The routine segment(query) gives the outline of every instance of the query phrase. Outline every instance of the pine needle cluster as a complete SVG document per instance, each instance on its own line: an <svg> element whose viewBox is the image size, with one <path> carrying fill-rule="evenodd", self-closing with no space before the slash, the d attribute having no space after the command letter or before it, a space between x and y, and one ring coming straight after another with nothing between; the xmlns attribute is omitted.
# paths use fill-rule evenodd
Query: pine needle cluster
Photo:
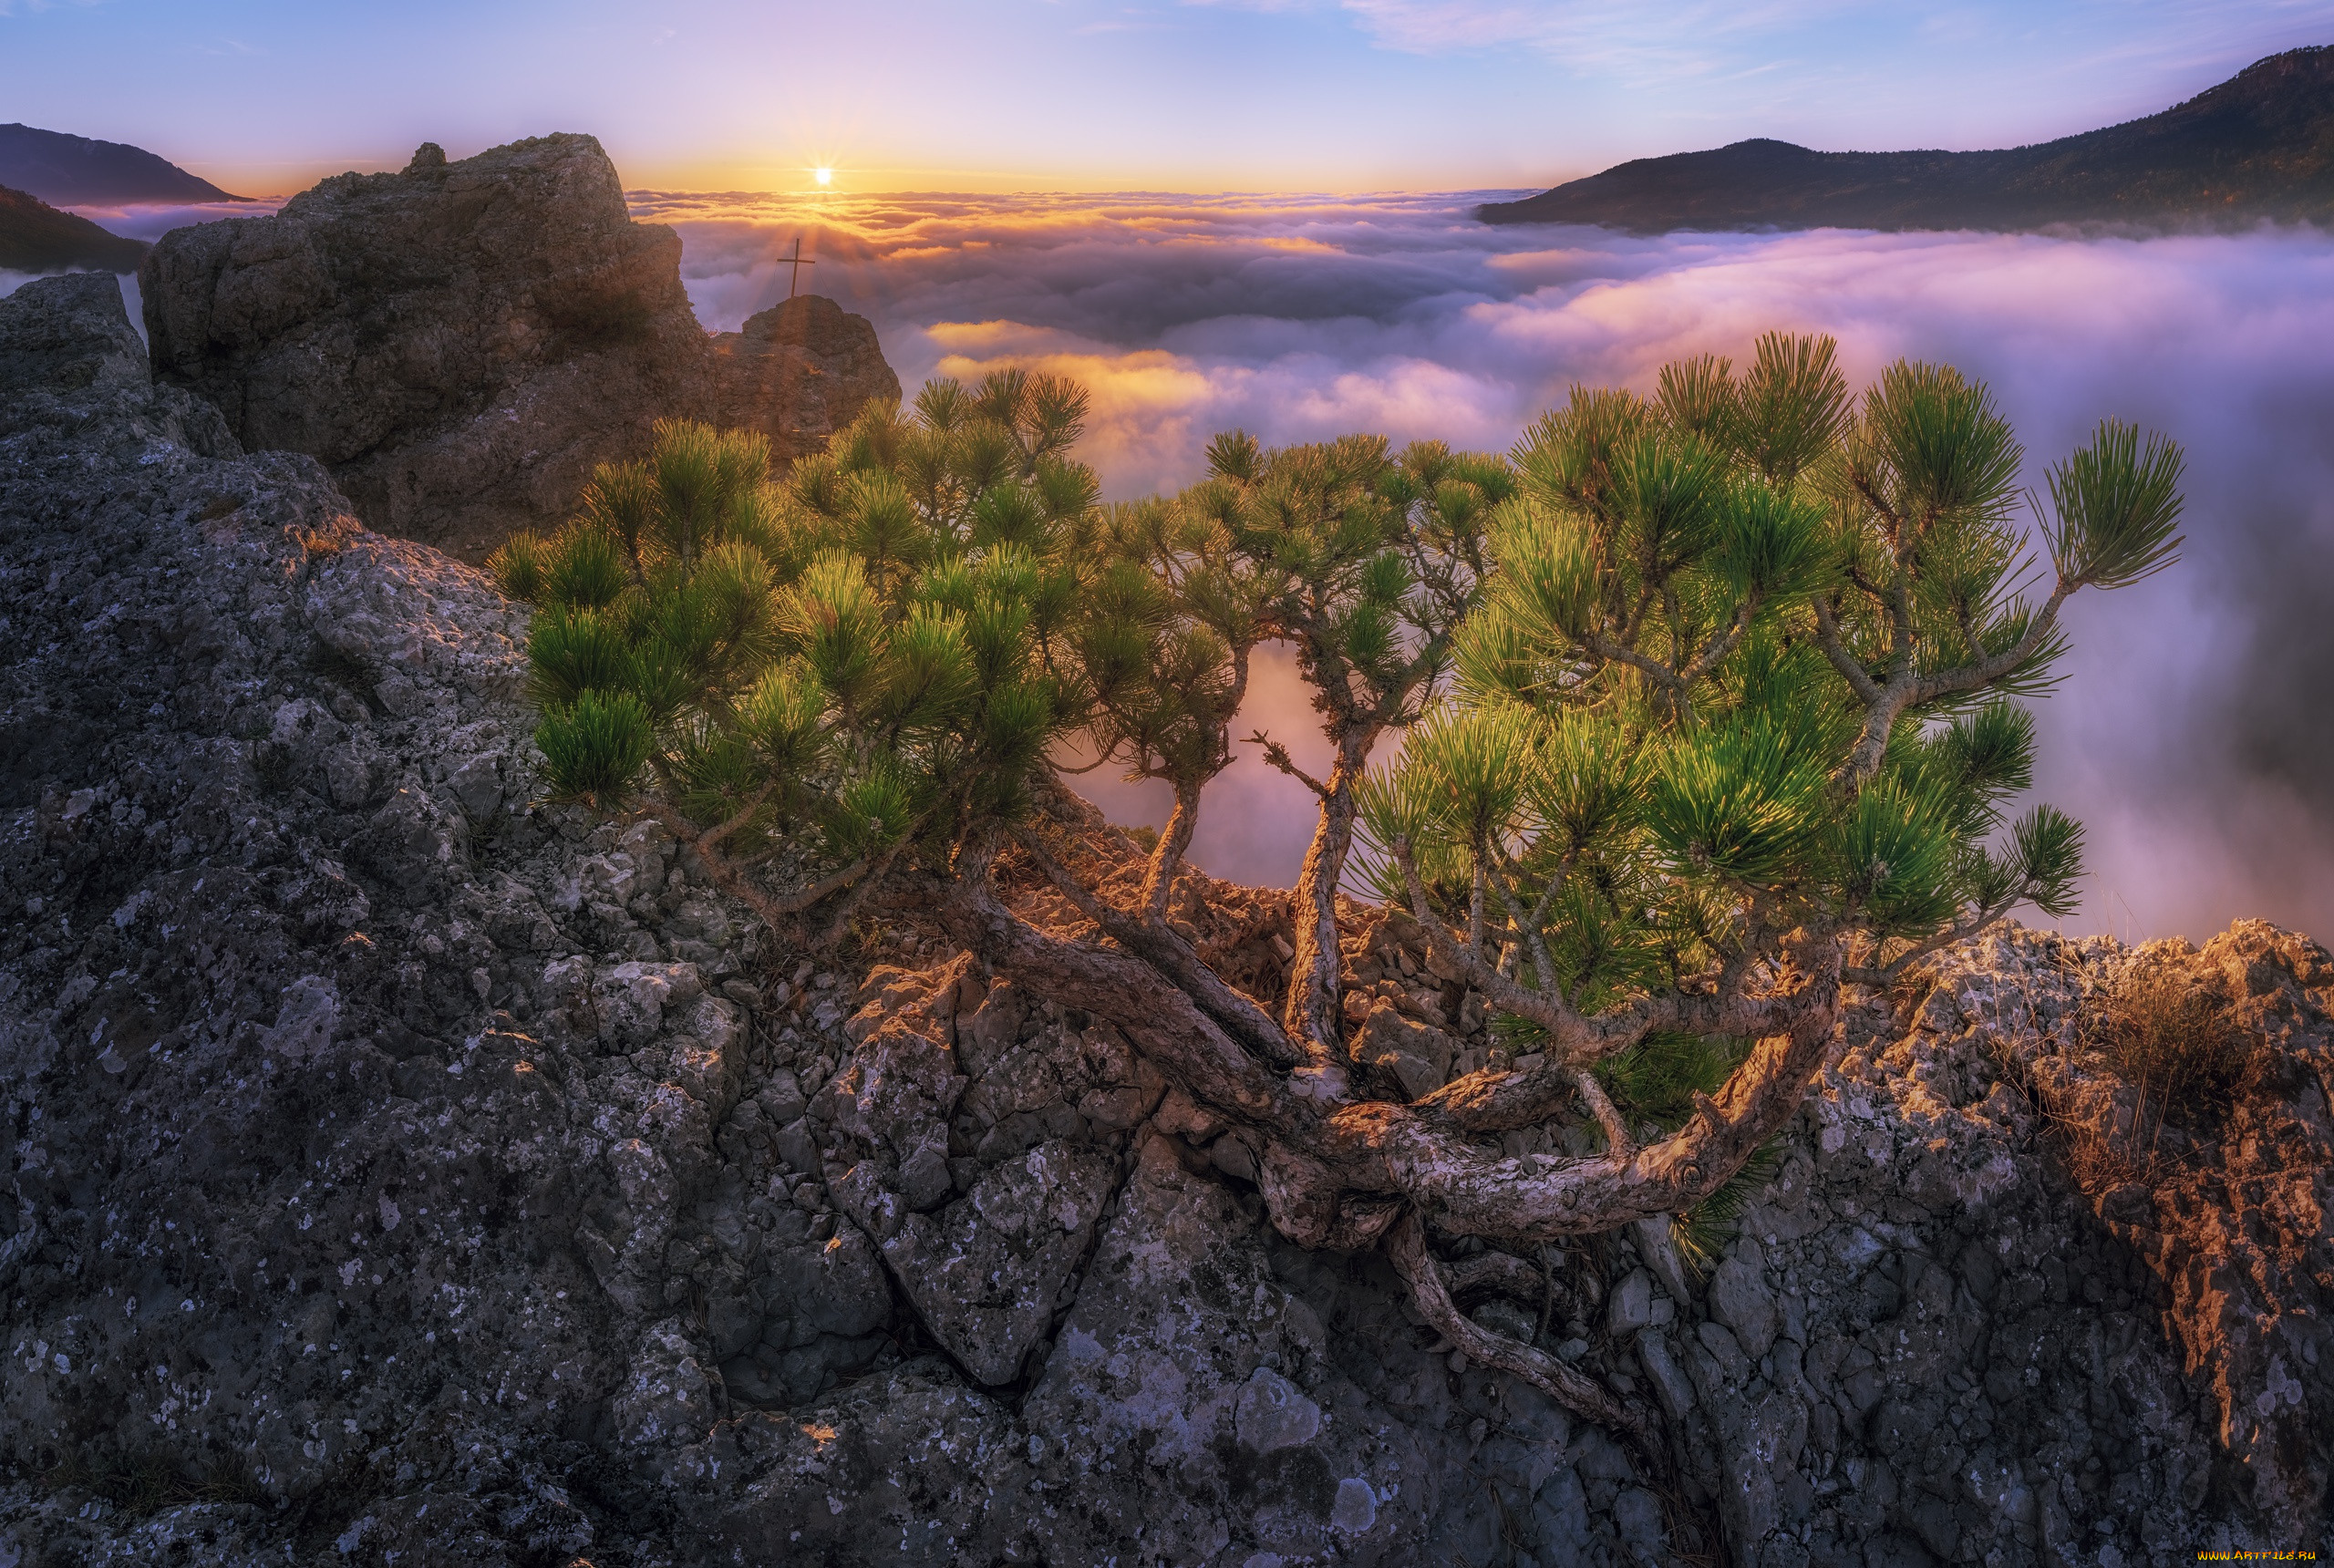
<svg viewBox="0 0 2334 1568"><path fill-rule="evenodd" d="M2081 873L2081 828L2048 805L2007 820L2009 803L2031 786L2035 727L2019 697L2045 689L2062 645L2054 611L2077 585L2119 586L2162 566L2176 544L2178 450L2114 425L2050 476L2058 515L2045 529L2059 576L2047 607L2032 602L2016 512L2021 450L1984 388L1943 367L1899 364L1855 401L1826 341L1767 336L1746 373L1709 357L1666 366L1654 397L1583 388L1533 427L1513 455L1517 491L1489 518L1490 589L1453 641L1456 684L1365 788L1359 886L1408 905L1415 873L1427 903L1529 986L1562 992L1578 1011L1760 960L1768 936L1812 923L1854 934L1865 967L1892 964L2025 903L2065 913Z"/></svg>

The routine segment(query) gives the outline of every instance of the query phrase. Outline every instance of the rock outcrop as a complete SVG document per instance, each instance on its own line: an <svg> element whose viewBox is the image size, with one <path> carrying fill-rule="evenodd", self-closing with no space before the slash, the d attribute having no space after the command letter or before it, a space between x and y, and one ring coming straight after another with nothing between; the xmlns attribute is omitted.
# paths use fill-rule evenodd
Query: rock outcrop
<svg viewBox="0 0 2334 1568"><path fill-rule="evenodd" d="M149 378L110 278L62 278L0 305L0 1276L10 1375L0 1385L0 1563L503 1564L2137 1564L2216 1548L2317 1545L2326 1520L2333 962L2301 938L2246 924L2197 952L2003 930L1943 954L1921 985L1857 1005L1766 1190L1701 1275L1656 1225L1521 1258L1475 1248L1448 1258L1461 1305L1662 1409L1675 1461L1660 1471L1419 1325L1383 1257L1296 1250L1265 1222L1252 1152L1090 1016L984 975L902 911L852 964L788 950L727 904L661 832L541 804L520 681L525 613L439 552L365 530L315 459L243 450L209 403ZM2244 1023L2264 1055L2217 1131L2140 1183L2071 1174L2071 1139L2132 1139L2137 1101L2077 1026L2100 993L2152 966L2192 980ZM1357 1056L1409 1092L1491 1049L1480 1000L1433 975L1404 921L1356 908L1345 944ZM1286 895L1193 881L1181 907L1219 973L1262 985L1285 957ZM1056 823L1104 863L1139 852L1073 800ZM1513 1150L1562 1155L1560 1129Z"/></svg>
<svg viewBox="0 0 2334 1568"><path fill-rule="evenodd" d="M848 425L870 400L899 400L902 388L895 374L883 359L873 326L865 317L847 313L825 296L800 295L750 316L738 333L715 335L707 417L718 425L759 430L769 438L774 460L788 461L822 449L831 433Z"/></svg>
<svg viewBox="0 0 2334 1568"><path fill-rule="evenodd" d="M475 563L514 530L563 521L595 464L642 455L659 418L705 417L771 431L784 457L818 446L871 395L898 396L866 323L819 300L763 315L716 346L697 323L679 276L680 238L668 227L632 222L614 167L592 137L555 135L511 144L456 162L428 143L400 174L339 175L293 199L277 215L195 225L164 236L139 273L156 376L214 400L246 449L302 452L320 459L362 518L379 531L434 544Z"/></svg>

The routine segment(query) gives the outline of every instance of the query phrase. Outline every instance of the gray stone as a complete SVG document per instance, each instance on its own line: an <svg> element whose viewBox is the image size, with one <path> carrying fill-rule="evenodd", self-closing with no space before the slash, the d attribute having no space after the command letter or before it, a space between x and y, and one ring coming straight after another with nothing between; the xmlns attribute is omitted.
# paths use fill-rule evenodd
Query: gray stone
<svg viewBox="0 0 2334 1568"><path fill-rule="evenodd" d="M1715 1269L1707 1296L1711 1315L1732 1330L1745 1356L1754 1362L1766 1355L1775 1339L1781 1323L1775 1299L1764 1282L1764 1257L1756 1242L1744 1237L1732 1253Z"/></svg>
<svg viewBox="0 0 2334 1568"><path fill-rule="evenodd" d="M1521 1305L1495 1295L1482 1302L1471 1310L1470 1316L1480 1325L1494 1332L1529 1344L1533 1341L1538 1326L1536 1315Z"/></svg>
<svg viewBox="0 0 2334 1568"><path fill-rule="evenodd" d="M980 1382L991 1386L1012 1381L1051 1323L1056 1300L1071 1269L1083 1257L1116 1174L1109 1156L1052 1141L985 1173L969 1194L934 1214L911 1213L883 1243L883 1257L910 1303L937 1340Z"/></svg>
<svg viewBox="0 0 2334 1568"><path fill-rule="evenodd" d="M127 317L119 284L110 273L81 273L36 280L10 296L12 308L0 315L0 394L67 394L106 389L142 392L149 379L145 346Z"/></svg>
<svg viewBox="0 0 2334 1568"><path fill-rule="evenodd" d="M819 1148L808 1121L800 1118L779 1129L775 1136L775 1150L789 1169L815 1177L821 1168Z"/></svg>
<svg viewBox="0 0 2334 1568"><path fill-rule="evenodd" d="M1630 1231L1639 1254L1672 1303L1689 1303L1694 1295L1670 1234L1670 1222L1667 1217L1658 1216L1633 1222Z"/></svg>
<svg viewBox="0 0 2334 1568"><path fill-rule="evenodd" d="M921 1212L934 1209L955 1190L944 1141L922 1144L900 1167L900 1191L910 1206Z"/></svg>
<svg viewBox="0 0 2334 1568"><path fill-rule="evenodd" d="M1438 1477L1465 1457L1464 1440L1444 1459L1430 1459L1411 1417L1367 1395L1337 1368L1321 1321L1266 1261L1270 1243L1220 1181L1185 1170L1163 1137L1146 1140L1021 1418L1043 1441L1039 1477L1046 1561L1086 1563L1149 1556L1171 1563L1245 1563L1260 1553L1288 1562L1338 1560L1389 1567L1428 1560L1426 1526L1441 1505ZM1433 1379L1433 1398L1446 1398L1442 1368L1405 1342L1389 1357ZM1063 1489L1092 1500L1082 1509L1054 1511ZM1377 1302L1389 1325L1402 1320L1390 1300ZM1088 1478L1127 1477L1100 1490Z"/></svg>
<svg viewBox="0 0 2334 1568"><path fill-rule="evenodd" d="M1028 1011L1024 989L1009 982L987 988L978 1006L969 1016L960 1014L955 1023L956 1042L965 1070L976 1079L986 1076L991 1067L1017 1039Z"/></svg>
<svg viewBox="0 0 2334 1568"><path fill-rule="evenodd" d="M1668 1335L1660 1333L1641 1334L1637 1342L1638 1357L1655 1388L1665 1411L1673 1421L1681 1421L1695 1403L1695 1395L1689 1377L1678 1362Z"/></svg>
<svg viewBox="0 0 2334 1568"><path fill-rule="evenodd" d="M1443 1086L1460 1048L1456 1041L1439 1028L1410 1019L1390 1004L1380 1002L1370 1011L1350 1047L1354 1061L1392 1078L1408 1099L1416 1099Z"/></svg>
<svg viewBox="0 0 2334 1568"><path fill-rule="evenodd" d="M1286 1379L1267 1368L1258 1367L1238 1397L1234 1425L1239 1442L1260 1456L1311 1441L1320 1430L1321 1408Z"/></svg>
<svg viewBox="0 0 2334 1568"><path fill-rule="evenodd" d="M1634 1561L1650 1565L1668 1561L1668 1543L1659 1501L1651 1492L1637 1486L1623 1489L1613 1503L1612 1513L1623 1544Z"/></svg>
<svg viewBox="0 0 2334 1568"><path fill-rule="evenodd" d="M1734 1335L1722 1325L1710 1321L1706 1321L1697 1326L1696 1336L1700 1345L1714 1358L1727 1387L1739 1389L1747 1384L1754 1369Z"/></svg>
<svg viewBox="0 0 2334 1568"><path fill-rule="evenodd" d="M1614 1287L1607 1300L1606 1331L1617 1339L1651 1325L1652 1283L1650 1274L1641 1268L1633 1270Z"/></svg>

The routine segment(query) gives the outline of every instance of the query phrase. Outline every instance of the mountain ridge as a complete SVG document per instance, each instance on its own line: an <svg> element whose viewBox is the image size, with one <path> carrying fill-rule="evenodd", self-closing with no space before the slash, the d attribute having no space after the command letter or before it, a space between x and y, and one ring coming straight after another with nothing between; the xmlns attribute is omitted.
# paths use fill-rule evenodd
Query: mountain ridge
<svg viewBox="0 0 2334 1568"><path fill-rule="evenodd" d="M0 185L21 190L57 206L156 201L197 202L251 200L230 193L144 149L18 124L0 125Z"/></svg>
<svg viewBox="0 0 2334 1568"><path fill-rule="evenodd" d="M120 272L135 271L150 247L145 242L115 235L91 221L55 208L34 195L0 184L0 269L38 273L78 269Z"/></svg>
<svg viewBox="0 0 2334 1568"><path fill-rule="evenodd" d="M1819 151L1772 139L1750 139L1716 149L1632 160L1517 201L1482 204L1476 216L1493 224L1540 222L1589 223L1645 234L1684 229L1814 228L2029 230L2070 222L2227 228L2260 222L2334 221L2334 46L2311 46L2268 57L2220 84L2155 115L2040 143L1991 150Z"/></svg>

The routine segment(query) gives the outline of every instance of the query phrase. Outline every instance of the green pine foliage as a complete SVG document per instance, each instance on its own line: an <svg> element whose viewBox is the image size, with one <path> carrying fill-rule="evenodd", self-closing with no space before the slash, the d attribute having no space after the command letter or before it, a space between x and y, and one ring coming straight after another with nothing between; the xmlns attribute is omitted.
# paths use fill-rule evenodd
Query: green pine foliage
<svg viewBox="0 0 2334 1568"><path fill-rule="evenodd" d="M1407 851L1436 913L1461 928L1485 900L1495 909L1485 950L1510 973L1591 1013L1627 994L1756 958L1776 934L1811 923L1844 934L1868 965L1888 962L2026 902L2062 914L2081 873L2081 828L2047 806L2005 826L2007 803L2031 785L2034 725L2018 697L2046 688L2061 643L2050 610L2075 587L2129 583L2166 563L2176 545L2178 449L2113 424L2050 476L2057 512L2043 529L2059 583L2048 606L2033 603L2016 484L2023 454L1984 387L1945 367L1899 363L1854 399L1825 341L1767 336L1745 374L1709 357L1667 366L1653 397L1584 388L1534 426L1512 456L1518 487L1487 519L1488 590L1453 642L1454 685L1366 787L1358 886L1408 905Z"/></svg>
<svg viewBox="0 0 2334 1568"><path fill-rule="evenodd" d="M1335 754L1315 847L1330 880L1440 922L1499 974L1589 1018L1641 995L1761 984L1789 932L1822 932L1868 982L2024 902L2062 913L2081 873L2081 830L2048 806L2009 816L2033 779L2034 723L2020 700L2050 686L2067 594L2140 581L2174 556L2179 449L2112 422L2049 474L2040 564L2022 530L2021 450L1986 388L1947 367L1900 363L1853 395L1825 339L1767 335L1745 369L1709 356L1664 367L1652 395L1578 387L1503 458L1362 436L1271 450L1237 430L1209 445L1205 477L1180 494L1105 505L1094 473L1073 457L1087 398L1071 382L1016 371L927 384L907 408L880 403L780 480L759 437L668 422L645 461L602 469L565 529L511 540L491 562L506 592L536 604L529 676L551 789L604 810L650 810L738 867L786 851L804 906L903 866L953 876L967 844L1001 842L1065 773L1104 764L1172 785L1179 819L1150 842L1155 890L1182 849L1204 787L1232 761L1253 652L1268 642L1293 649ZM1597 1071L1628 1118L1668 1125L1736 1070L1740 1048L1689 1037L1630 1038ZM1268 761L1298 771L1281 744L1258 735Z"/></svg>
<svg viewBox="0 0 2334 1568"><path fill-rule="evenodd" d="M514 537L489 563L506 592L539 606L529 650L531 692L544 714L537 738L553 793L604 806L660 806L742 859L772 836L791 837L836 864L873 864L916 841L1026 810L1037 771L1088 714L1092 698L1074 645L1100 521L1091 472L1063 458L1082 420L1083 395L1063 382L1009 376L974 391L935 382L909 412L879 404L778 484L760 437L677 421L659 425L648 460L599 470L575 519L553 538Z"/></svg>

